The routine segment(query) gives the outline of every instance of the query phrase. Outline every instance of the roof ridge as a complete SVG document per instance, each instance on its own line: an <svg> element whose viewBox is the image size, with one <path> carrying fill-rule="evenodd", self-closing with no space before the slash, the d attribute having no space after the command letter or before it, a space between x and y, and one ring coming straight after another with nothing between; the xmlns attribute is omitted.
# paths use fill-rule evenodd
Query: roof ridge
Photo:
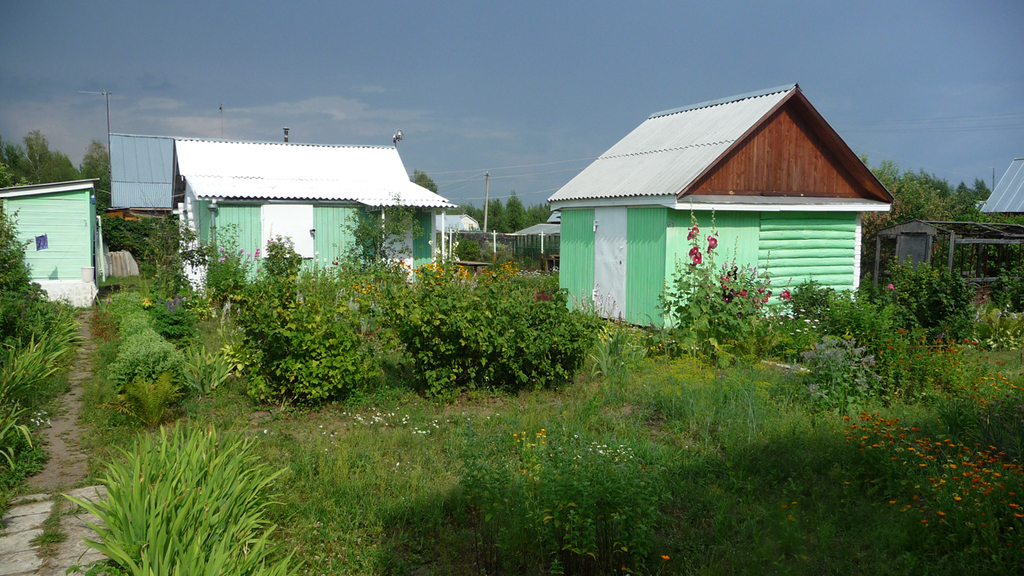
<svg viewBox="0 0 1024 576"><path fill-rule="evenodd" d="M786 92L798 88L798 84L795 83L766 89L703 102L654 113L649 116L647 120L688 111L741 101L747 99L765 96L781 92Z"/></svg>
<svg viewBox="0 0 1024 576"><path fill-rule="evenodd" d="M699 147L710 146L735 142L735 139L725 139L712 142L705 142L668 148L640 151L606 156L602 155L595 160L601 160L618 158L641 155L667 152Z"/></svg>
<svg viewBox="0 0 1024 576"><path fill-rule="evenodd" d="M365 148L385 150L392 150L394 146L359 144L325 144L271 141L252 141L200 138L187 138L169 137L176 142L202 142L224 144L247 145L272 145L298 147L341 148Z"/></svg>

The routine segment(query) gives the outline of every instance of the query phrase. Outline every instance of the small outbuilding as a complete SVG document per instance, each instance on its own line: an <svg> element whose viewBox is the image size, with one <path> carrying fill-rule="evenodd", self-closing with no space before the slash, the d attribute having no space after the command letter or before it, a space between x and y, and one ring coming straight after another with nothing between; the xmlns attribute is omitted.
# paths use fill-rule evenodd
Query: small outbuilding
<svg viewBox="0 0 1024 576"><path fill-rule="evenodd" d="M203 242L213 242L228 229L240 248L251 254L265 248L269 239L280 236L291 238L296 251L304 258L328 266L345 254L352 241L351 226L357 211L376 211L392 206L406 206L414 210L420 234L406 239L403 260L412 268L433 259L434 211L455 206L437 194L411 182L396 148L375 146L342 146L187 139L175 139L174 144L174 179L183 189L184 198L177 210L189 228L197 232Z"/></svg>
<svg viewBox="0 0 1024 576"><path fill-rule="evenodd" d="M861 214L867 211L888 211L893 198L794 84L655 113L549 198L552 210L561 210L560 284L579 302L593 303L606 317L621 318L636 324L661 324L660 296L691 247L686 235L693 221L699 224L703 237L714 228L719 236L718 259L767 271L777 291L811 280L838 289L855 289L860 282Z"/></svg>
<svg viewBox="0 0 1024 576"><path fill-rule="evenodd" d="M39 284L53 301L64 300L77 307L90 307L97 293L95 255L102 252L100 236L97 232L97 223L94 204L94 180L75 181L14 187L0 189L0 204L4 213L14 216L18 240L26 245L25 259L30 269L31 279Z"/></svg>

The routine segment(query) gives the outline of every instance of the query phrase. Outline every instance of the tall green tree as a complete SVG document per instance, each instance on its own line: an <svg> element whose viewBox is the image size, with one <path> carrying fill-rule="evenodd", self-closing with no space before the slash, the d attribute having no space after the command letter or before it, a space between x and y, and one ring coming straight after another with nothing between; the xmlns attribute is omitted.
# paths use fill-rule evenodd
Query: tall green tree
<svg viewBox="0 0 1024 576"><path fill-rule="evenodd" d="M25 173L28 183L35 184L75 180L79 179L79 173L67 155L55 150L51 150L47 138L38 130L34 130L24 137L25 149Z"/></svg>
<svg viewBox="0 0 1024 576"><path fill-rule="evenodd" d="M504 223L508 232L515 232L528 226L527 212L522 203L518 198L516 192L513 190L505 205L504 216Z"/></svg>
<svg viewBox="0 0 1024 576"><path fill-rule="evenodd" d="M487 232L494 231L501 233L509 232L505 223L504 208L500 199L496 198L491 200L488 205L487 224ZM480 225L483 226L482 220Z"/></svg>
<svg viewBox="0 0 1024 576"><path fill-rule="evenodd" d="M101 211L110 207L111 176L110 171L109 158L105 144L97 140L93 139L88 146L84 157L79 167L80 178L87 179L98 179L96 186L96 203L97 211Z"/></svg>
<svg viewBox="0 0 1024 576"><path fill-rule="evenodd" d="M412 181L417 184L435 193L438 193L438 186L425 172L418 170L414 170Z"/></svg>
<svg viewBox="0 0 1024 576"><path fill-rule="evenodd" d="M531 226L535 224L546 222L551 214L550 205L545 203L543 204L539 204L531 205L527 210L527 226Z"/></svg>

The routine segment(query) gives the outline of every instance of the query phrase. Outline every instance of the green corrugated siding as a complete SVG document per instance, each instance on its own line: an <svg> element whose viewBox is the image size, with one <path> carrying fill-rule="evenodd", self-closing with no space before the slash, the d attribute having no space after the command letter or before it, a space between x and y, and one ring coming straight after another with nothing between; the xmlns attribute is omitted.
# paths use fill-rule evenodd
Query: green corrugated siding
<svg viewBox="0 0 1024 576"><path fill-rule="evenodd" d="M707 249L707 236L717 231L718 246L713 257L717 263L734 262L741 267L758 265L758 256L760 221L761 214L757 212L720 212L694 211L700 233L700 246L703 252ZM691 212L670 210L668 221L674 225L667 229L666 269L669 279L675 274L677 262L690 262L688 254L693 242L686 239L692 225Z"/></svg>
<svg viewBox="0 0 1024 576"><path fill-rule="evenodd" d="M760 232L760 244L758 258L759 267L766 268L771 276L776 291L812 280L836 289L852 289L854 280L854 259L856 228L856 213L812 212L762 213Z"/></svg>
<svg viewBox="0 0 1024 576"><path fill-rule="evenodd" d="M59 192L4 199L4 212L15 215L18 241L30 243L26 246L25 259L30 268L32 280L81 280L81 267L93 266L93 255L92 229L94 217L90 199L90 190ZM36 250L35 237L43 234L47 236L48 249Z"/></svg>
<svg viewBox="0 0 1024 576"><path fill-rule="evenodd" d="M352 220L359 208L348 206L314 206L314 226L316 230L314 240L314 250L319 254L320 264L324 264L323 259L327 259L326 265L332 265L335 259L340 260L344 259L352 241L351 229L355 224Z"/></svg>
<svg viewBox="0 0 1024 576"><path fill-rule="evenodd" d="M645 325L661 325L660 298L665 286L665 279L667 208L629 208L627 214L627 268L626 291L626 320L634 324Z"/></svg>
<svg viewBox="0 0 1024 576"><path fill-rule="evenodd" d="M210 228L211 222L211 211L209 208L209 202L196 201L194 204L194 217L196 221L199 232L200 241L208 244L211 240L211 232Z"/></svg>
<svg viewBox="0 0 1024 576"><path fill-rule="evenodd" d="M432 253L430 241L432 236L431 230L432 228L433 215L429 212L417 212L415 216L419 231L419 235L413 239L413 250L414 268L432 262Z"/></svg>
<svg viewBox="0 0 1024 576"><path fill-rule="evenodd" d="M591 301L594 284L594 245L595 239L593 227L594 217L594 209L574 209L561 211L561 247L559 277L560 286L569 292L571 302L587 303Z"/></svg>
<svg viewBox="0 0 1024 576"><path fill-rule="evenodd" d="M228 240L228 236L234 237L238 248L245 250L248 254L254 254L256 250L260 248L262 240L261 233L261 205L235 204L226 204L220 203L217 214L216 223L218 238L218 243L222 244Z"/></svg>

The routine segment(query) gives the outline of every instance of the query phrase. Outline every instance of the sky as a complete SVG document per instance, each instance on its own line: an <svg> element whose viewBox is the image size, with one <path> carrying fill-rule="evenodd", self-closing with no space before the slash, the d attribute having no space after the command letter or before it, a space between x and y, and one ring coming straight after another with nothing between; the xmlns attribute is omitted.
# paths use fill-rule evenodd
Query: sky
<svg viewBox="0 0 1024 576"><path fill-rule="evenodd" d="M491 197L507 197L513 189L526 205L540 203L654 112L794 82L857 154L865 154L872 166L889 159L904 169L923 170L953 183L998 180L1013 159L1024 154L1024 0L822 2L818 1L616 2L332 2L190 1L160 2L0 0L0 139L17 142L35 128L77 165L91 140L106 141L105 97L80 91L110 92L110 131L120 133L280 142L287 125L292 143L390 145L396 129L405 133L398 147L408 172L423 170L439 184L441 194L453 202L482 205L489 170Z"/></svg>

